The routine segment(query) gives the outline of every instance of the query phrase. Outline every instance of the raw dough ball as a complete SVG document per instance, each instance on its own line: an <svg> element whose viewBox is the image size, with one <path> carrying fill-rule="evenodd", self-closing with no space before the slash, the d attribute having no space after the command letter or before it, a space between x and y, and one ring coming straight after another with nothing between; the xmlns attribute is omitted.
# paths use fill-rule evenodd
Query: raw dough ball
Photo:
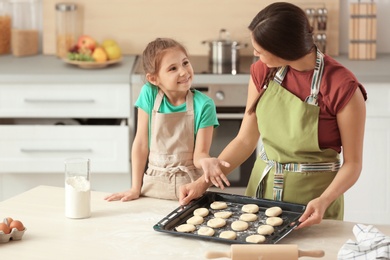
<svg viewBox="0 0 390 260"><path fill-rule="evenodd" d="M210 208L219 210L227 208L227 204L226 202L218 201L213 201L215 202L211 203Z"/></svg>
<svg viewBox="0 0 390 260"><path fill-rule="evenodd" d="M198 225L202 223L203 223L204 220L203 217L196 215L192 216L194 217L189 218L186 222L188 224Z"/></svg>
<svg viewBox="0 0 390 260"><path fill-rule="evenodd" d="M274 231L274 227L269 225L263 225L259 226L257 230L258 234L263 235L269 235L273 233Z"/></svg>
<svg viewBox="0 0 390 260"><path fill-rule="evenodd" d="M198 209L194 210L193 214L199 216L204 217L208 215L209 214L209 210L206 208L196 208Z"/></svg>
<svg viewBox="0 0 390 260"><path fill-rule="evenodd" d="M213 229L209 227L201 227L200 229L199 227L198 234L198 235L207 236L213 236L215 232L214 229Z"/></svg>
<svg viewBox="0 0 390 260"><path fill-rule="evenodd" d="M218 228L222 227L226 225L226 220L221 218L212 218L214 219L210 219L207 223L207 226L214 228Z"/></svg>
<svg viewBox="0 0 390 260"><path fill-rule="evenodd" d="M221 218L226 219L230 217L233 213L234 212L228 211L222 211L214 213L214 216L218 218Z"/></svg>
<svg viewBox="0 0 390 260"><path fill-rule="evenodd" d="M265 215L268 217L275 217L279 216L282 212L282 209L279 207L275 206L275 207L268 208L265 212Z"/></svg>
<svg viewBox="0 0 390 260"><path fill-rule="evenodd" d="M219 237L221 238L234 240L237 237L236 232L232 231L224 231L220 233Z"/></svg>
<svg viewBox="0 0 390 260"><path fill-rule="evenodd" d="M282 225L283 221L283 219L279 217L270 217L266 219L266 224L273 226L278 226Z"/></svg>
<svg viewBox="0 0 390 260"><path fill-rule="evenodd" d="M238 221L234 221L231 225L231 228L236 231L242 231L247 229L249 225L248 224L247 222L239 220L236 220Z"/></svg>
<svg viewBox="0 0 390 260"><path fill-rule="evenodd" d="M259 206L255 204L247 204L242 207L242 211L248 213L257 213L259 210Z"/></svg>
<svg viewBox="0 0 390 260"><path fill-rule="evenodd" d="M251 235L247 237L246 238L246 242L253 243L263 243L265 241L265 237L262 235Z"/></svg>
<svg viewBox="0 0 390 260"><path fill-rule="evenodd" d="M258 218L256 214L250 213L244 213L246 214L242 214L239 219L243 221L249 221L249 222L257 220L257 218Z"/></svg>
<svg viewBox="0 0 390 260"><path fill-rule="evenodd" d="M177 225L176 230L179 232L192 232L196 229L194 225L190 224L182 224L178 226Z"/></svg>

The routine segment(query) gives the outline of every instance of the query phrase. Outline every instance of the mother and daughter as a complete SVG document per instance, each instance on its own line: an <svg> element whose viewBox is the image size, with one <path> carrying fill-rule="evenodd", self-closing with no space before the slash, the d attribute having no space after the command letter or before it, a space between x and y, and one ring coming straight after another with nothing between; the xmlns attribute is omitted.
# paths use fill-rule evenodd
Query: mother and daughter
<svg viewBox="0 0 390 260"><path fill-rule="evenodd" d="M223 189L229 182L226 176L250 156L261 139L262 147L252 171L245 195L308 205L300 220L300 228L320 223L323 218L343 219L343 194L358 180L362 167L362 158L367 92L351 72L333 59L318 50L313 39L313 30L303 10L290 3L278 2L269 5L256 15L248 27L255 56L260 58L251 67L246 110L239 132L216 159L209 156L209 152L212 141L213 129L218 126L215 105L209 97L191 88L194 73L185 48L175 40L159 38L148 44L143 53L143 64L147 80L136 103L138 110L138 122L136 135L132 149L132 188L128 191L112 194L104 198L109 201L118 200L126 201L148 196L165 199L176 199L183 205L201 196L212 184ZM342 151L343 163L339 158ZM144 173L147 160L148 166Z"/></svg>

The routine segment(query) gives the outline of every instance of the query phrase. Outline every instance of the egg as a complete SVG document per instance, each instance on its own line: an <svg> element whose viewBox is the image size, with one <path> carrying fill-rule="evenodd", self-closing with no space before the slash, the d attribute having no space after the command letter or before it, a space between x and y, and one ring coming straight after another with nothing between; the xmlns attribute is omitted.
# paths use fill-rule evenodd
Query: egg
<svg viewBox="0 0 390 260"><path fill-rule="evenodd" d="M9 226L10 224L13 220L11 217L7 217L6 219L5 217L3 222Z"/></svg>
<svg viewBox="0 0 390 260"><path fill-rule="evenodd" d="M25 229L24 226L21 221L17 220L13 220L10 224L9 227L12 231L13 228L15 228L19 231L23 231Z"/></svg>
<svg viewBox="0 0 390 260"><path fill-rule="evenodd" d="M9 234L11 230L10 231L10 227L8 227L8 225L4 223L0 223L0 231L4 232L4 234Z"/></svg>

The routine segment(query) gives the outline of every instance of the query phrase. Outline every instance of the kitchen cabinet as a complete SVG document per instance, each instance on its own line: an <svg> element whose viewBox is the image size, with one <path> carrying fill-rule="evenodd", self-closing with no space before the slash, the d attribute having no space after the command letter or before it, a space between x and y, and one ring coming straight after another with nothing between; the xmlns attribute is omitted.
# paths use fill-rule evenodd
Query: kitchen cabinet
<svg viewBox="0 0 390 260"><path fill-rule="evenodd" d="M72 66L67 66L55 57L45 56L28 57L22 60L5 56L5 61L12 65L4 68L0 63L0 200L16 195L41 184L60 186L64 186L64 159L71 157L86 157L91 159L91 181L92 189L110 192L124 190L130 188L130 155L129 128L128 123L130 115L130 85L128 80L133 60L125 59L121 66L98 70L85 70ZM15 70L17 67L24 71L30 71L25 74ZM125 76L118 78L116 73Z"/></svg>
<svg viewBox="0 0 390 260"><path fill-rule="evenodd" d="M366 104L367 112L363 158L363 167L361 175L357 182L345 195L345 220L364 223L369 223L390 224L390 82L388 83L363 83L368 93L368 99Z"/></svg>

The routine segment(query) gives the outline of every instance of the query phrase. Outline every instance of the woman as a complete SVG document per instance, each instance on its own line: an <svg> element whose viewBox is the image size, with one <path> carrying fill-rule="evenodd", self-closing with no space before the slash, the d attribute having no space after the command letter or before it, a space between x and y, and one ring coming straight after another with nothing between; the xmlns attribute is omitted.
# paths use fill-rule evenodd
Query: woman
<svg viewBox="0 0 390 260"><path fill-rule="evenodd" d="M262 142L262 148L253 168L245 195L294 203L307 204L306 210L299 220L300 228L320 223L323 218L343 219L343 195L358 179L362 166L362 152L366 111L365 107L366 91L353 74L330 57L321 53L316 47L313 40L313 31L303 10L293 4L278 2L268 6L257 14L249 26L254 53L260 59L251 68L251 77L248 89L247 109L239 133L223 151L217 159L208 159L209 169L225 161L230 163L230 167L222 167L215 171L205 171L208 176L181 188L180 203L185 205L194 198L201 196L211 183L222 188L226 179L225 175L241 164L255 149L260 137ZM342 167L338 156L343 151L343 162Z"/></svg>

